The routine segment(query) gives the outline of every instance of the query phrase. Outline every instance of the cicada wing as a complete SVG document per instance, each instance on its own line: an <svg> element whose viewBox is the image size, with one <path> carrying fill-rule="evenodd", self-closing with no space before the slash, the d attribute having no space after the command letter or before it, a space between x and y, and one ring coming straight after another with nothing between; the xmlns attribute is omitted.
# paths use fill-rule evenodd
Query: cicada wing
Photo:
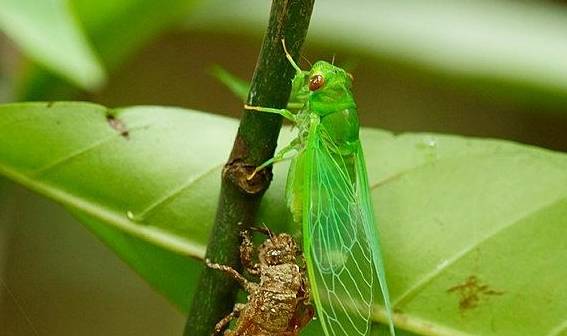
<svg viewBox="0 0 567 336"><path fill-rule="evenodd" d="M358 198L357 204L360 204L362 217L362 222L371 251L373 265L378 278L379 285L381 290L391 335L395 336L392 307L387 283L385 273L385 266L383 260L381 249L380 238L375 218L372 201L371 199L365 160L361 144L358 142L355 152L356 193Z"/></svg>
<svg viewBox="0 0 567 336"><path fill-rule="evenodd" d="M303 227L305 251L312 293L324 331L329 336L367 336L370 331L370 316L377 284L373 263L372 248L368 241L365 221L367 217L363 208L367 204L360 204L358 181L355 167L356 159L353 155L346 157L335 153L331 148L323 133L312 137L304 153L306 159L304 181ZM325 132L320 127L317 132Z"/></svg>

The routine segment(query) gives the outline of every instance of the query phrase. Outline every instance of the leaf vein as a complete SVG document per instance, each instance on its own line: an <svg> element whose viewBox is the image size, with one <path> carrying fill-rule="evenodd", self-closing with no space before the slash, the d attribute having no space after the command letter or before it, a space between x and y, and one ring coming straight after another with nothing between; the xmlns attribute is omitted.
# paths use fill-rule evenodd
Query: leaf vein
<svg viewBox="0 0 567 336"><path fill-rule="evenodd" d="M427 161L419 163L416 165L400 172L386 177L378 180L370 185L371 192L380 187L386 185L412 173L417 171L425 167L434 165L448 161L458 159L462 159L464 156L455 156L451 157L448 157L437 159L434 161ZM513 151L506 151L494 152L482 153L470 154L466 155L466 159L474 158L478 158L494 156L497 154L501 155L504 154L508 155L513 154L518 154L520 153L525 154L525 152L515 150Z"/></svg>
<svg viewBox="0 0 567 336"><path fill-rule="evenodd" d="M103 204L99 204L89 201L62 189L55 188L49 185L39 181L31 176L26 175L0 164L0 174L8 177L21 184L66 206L79 210L104 222L113 227L168 250L179 254L201 259L204 257L205 247L202 245L156 227L143 226L129 220L125 214L121 214L117 211Z"/></svg>
<svg viewBox="0 0 567 336"><path fill-rule="evenodd" d="M202 173L196 176L192 176L187 179L183 184L160 197L154 202L150 204L145 208L138 213L133 216L142 222L149 214L157 209L162 206L170 202L177 197L188 188L200 180L204 178L224 165L224 163L220 163L213 166Z"/></svg>
<svg viewBox="0 0 567 336"><path fill-rule="evenodd" d="M53 161L38 169L34 171L29 174L31 177L38 178L44 175L51 170L56 168L60 166L94 150L114 140L122 137L122 134L115 133L111 135L77 150L67 155ZM129 132L133 132L137 130L142 129L148 127L145 125L130 129Z"/></svg>

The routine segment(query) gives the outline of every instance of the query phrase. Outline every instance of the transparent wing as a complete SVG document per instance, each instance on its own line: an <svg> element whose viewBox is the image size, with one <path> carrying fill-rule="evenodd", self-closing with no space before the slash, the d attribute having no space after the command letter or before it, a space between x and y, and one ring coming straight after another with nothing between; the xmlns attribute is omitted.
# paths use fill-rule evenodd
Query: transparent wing
<svg viewBox="0 0 567 336"><path fill-rule="evenodd" d="M359 186L364 181L356 175L362 172L356 168L358 151L349 155L340 155L322 127L318 125L317 135L311 138L305 152L307 161L305 173L303 216L303 224L305 251L312 290L318 313L327 336L367 336L370 330L370 315L378 284L372 245L369 239L368 225L373 225L372 213L360 192L368 193L368 186Z"/></svg>
<svg viewBox="0 0 567 336"><path fill-rule="evenodd" d="M391 335L394 336L395 334L393 319L393 312L387 283L385 275L385 268L382 256L379 234L375 220L372 201L370 197L370 192L365 161L362 148L359 141L355 150L355 169L358 201L363 210L361 211L363 218L362 222L364 227L370 248L372 252L372 258L375 274L377 274L378 280L382 294L384 305Z"/></svg>

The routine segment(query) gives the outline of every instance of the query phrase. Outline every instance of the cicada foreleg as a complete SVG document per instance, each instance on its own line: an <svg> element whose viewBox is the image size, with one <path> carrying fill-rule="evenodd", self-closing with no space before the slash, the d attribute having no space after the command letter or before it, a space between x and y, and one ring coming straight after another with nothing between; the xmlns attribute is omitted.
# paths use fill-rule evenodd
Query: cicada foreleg
<svg viewBox="0 0 567 336"><path fill-rule="evenodd" d="M283 148L270 159L265 162L259 166L254 169L253 173L246 179L250 180L260 171L268 166L291 158L292 157L287 157L287 154L293 151L297 151L301 148L301 144L299 139L294 139L290 144Z"/></svg>
<svg viewBox="0 0 567 336"><path fill-rule="evenodd" d="M244 108L247 110L252 110L256 111L261 112L276 114L280 115L285 118L295 123L297 119L296 115L289 110L287 109L282 109L265 107L246 105L245 103Z"/></svg>

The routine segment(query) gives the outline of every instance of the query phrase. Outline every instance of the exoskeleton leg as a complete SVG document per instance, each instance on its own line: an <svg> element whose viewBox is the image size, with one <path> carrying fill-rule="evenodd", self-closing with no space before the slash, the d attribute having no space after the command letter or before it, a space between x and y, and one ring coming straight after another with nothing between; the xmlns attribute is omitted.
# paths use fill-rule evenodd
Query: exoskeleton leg
<svg viewBox="0 0 567 336"><path fill-rule="evenodd" d="M264 224L264 226L262 227L252 226L251 225L250 230L261 233L269 237L269 238L273 238L274 237L274 233Z"/></svg>
<svg viewBox="0 0 567 336"><path fill-rule="evenodd" d="M242 243L240 247L240 251L241 261L243 266L247 272L254 275L258 275L260 271L258 264L253 262L253 256L255 253L255 248L252 242L249 231L247 230L241 232L242 239Z"/></svg>
<svg viewBox="0 0 567 336"><path fill-rule="evenodd" d="M222 271L238 282L246 291L251 292L256 288L256 284L250 282L245 278L236 270L229 266L213 263L208 259L206 259L205 262L208 267L214 269Z"/></svg>
<svg viewBox="0 0 567 336"><path fill-rule="evenodd" d="M235 304L233 311L217 323L215 326L212 336L218 336L227 326L233 319L238 318L245 305L241 304ZM227 336L231 335L228 331L223 334Z"/></svg>

